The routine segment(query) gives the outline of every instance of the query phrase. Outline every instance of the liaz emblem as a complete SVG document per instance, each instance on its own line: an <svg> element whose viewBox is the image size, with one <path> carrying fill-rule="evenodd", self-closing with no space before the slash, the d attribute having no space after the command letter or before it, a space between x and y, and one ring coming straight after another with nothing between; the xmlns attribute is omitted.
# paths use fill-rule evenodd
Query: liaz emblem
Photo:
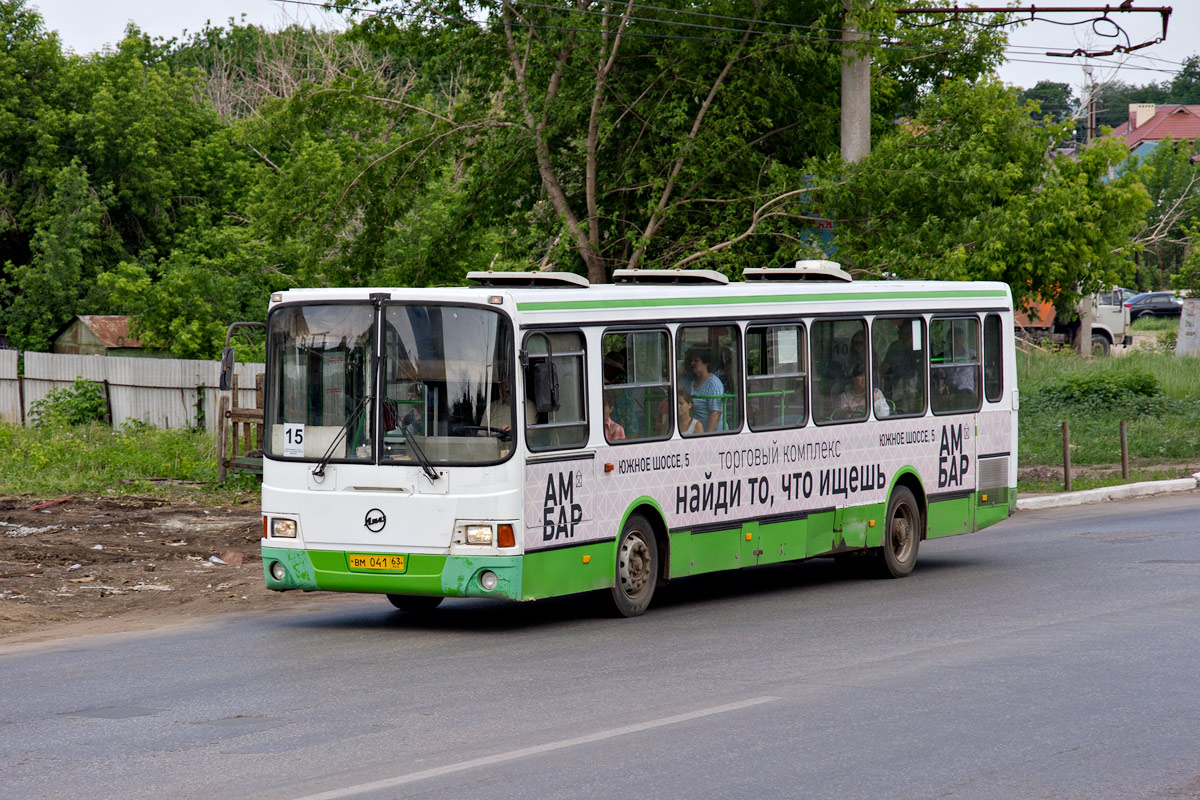
<svg viewBox="0 0 1200 800"><path fill-rule="evenodd" d="M386 526L386 515L380 509L374 508L366 512L364 523L366 528L372 532L379 532Z"/></svg>

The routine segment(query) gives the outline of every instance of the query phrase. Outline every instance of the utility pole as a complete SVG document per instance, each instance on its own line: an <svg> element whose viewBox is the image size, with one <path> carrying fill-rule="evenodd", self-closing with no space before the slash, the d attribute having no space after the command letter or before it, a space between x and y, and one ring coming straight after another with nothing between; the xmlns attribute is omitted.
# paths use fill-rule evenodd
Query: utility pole
<svg viewBox="0 0 1200 800"><path fill-rule="evenodd" d="M870 153L871 98L870 69L871 65L869 57L853 49L852 44L863 39L863 33L857 29L856 11L868 9L870 0L843 0L842 52L841 113L841 154L844 161L859 162Z"/></svg>
<svg viewBox="0 0 1200 800"><path fill-rule="evenodd" d="M1093 75L1093 65L1085 64L1082 69L1085 75L1085 87L1087 100L1086 104L1085 135L1085 145L1090 147L1095 137L1095 91L1096 87Z"/></svg>

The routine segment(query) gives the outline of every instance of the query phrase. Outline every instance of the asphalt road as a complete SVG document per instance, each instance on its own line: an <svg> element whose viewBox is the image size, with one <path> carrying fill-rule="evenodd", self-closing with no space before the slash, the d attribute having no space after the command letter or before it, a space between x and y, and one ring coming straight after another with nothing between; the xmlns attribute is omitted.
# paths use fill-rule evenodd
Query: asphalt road
<svg viewBox="0 0 1200 800"><path fill-rule="evenodd" d="M675 582L638 620L610 619L594 599L575 598L520 605L455 600L427 619L406 616L375 597L267 617L236 616L172 632L89 638L0 654L0 795L7 798L370 798L1088 798L1198 798L1200 788L1200 492L1135 501L1031 512L980 533L924 544L914 575L900 581L845 577L827 560Z"/></svg>

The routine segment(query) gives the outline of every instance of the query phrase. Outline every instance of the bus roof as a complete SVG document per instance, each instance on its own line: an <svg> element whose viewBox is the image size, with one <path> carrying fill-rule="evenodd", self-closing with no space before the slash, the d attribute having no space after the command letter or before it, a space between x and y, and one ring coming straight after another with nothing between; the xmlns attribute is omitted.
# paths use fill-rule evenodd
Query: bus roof
<svg viewBox="0 0 1200 800"><path fill-rule="evenodd" d="M1012 309L1011 290L1004 282L892 281L841 283L799 282L795 283L739 282L703 285L598 284L568 287L514 287L480 286L424 288L391 287L289 290L271 295L272 306L281 303L307 303L325 301L368 301L371 294L388 293L393 301L404 300L441 303L490 304L541 322L569 321L586 322L612 320L613 311L634 319L703 316L763 316L792 313L822 313L911 310L915 301L926 309ZM803 310L771 307L812 304Z"/></svg>

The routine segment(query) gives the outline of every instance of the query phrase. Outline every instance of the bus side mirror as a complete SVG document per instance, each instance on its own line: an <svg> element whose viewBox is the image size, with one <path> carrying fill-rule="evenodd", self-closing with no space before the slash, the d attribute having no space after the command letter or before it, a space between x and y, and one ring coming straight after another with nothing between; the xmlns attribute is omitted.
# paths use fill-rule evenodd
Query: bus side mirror
<svg viewBox="0 0 1200 800"><path fill-rule="evenodd" d="M533 394L536 413L541 414L559 410L560 406L559 393L559 383L556 365L548 359L540 359L531 366Z"/></svg>
<svg viewBox="0 0 1200 800"><path fill-rule="evenodd" d="M221 361L221 369L219 381L219 389L222 391L229 391L232 387L233 368L235 363L235 350L231 347L227 347L223 353Z"/></svg>

